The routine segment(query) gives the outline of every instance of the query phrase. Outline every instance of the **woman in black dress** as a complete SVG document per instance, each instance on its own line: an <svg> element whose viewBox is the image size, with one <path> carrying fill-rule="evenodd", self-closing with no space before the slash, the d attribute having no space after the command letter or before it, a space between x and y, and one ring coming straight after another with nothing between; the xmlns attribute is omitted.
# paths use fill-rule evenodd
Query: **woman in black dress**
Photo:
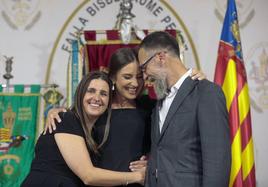
<svg viewBox="0 0 268 187"><path fill-rule="evenodd" d="M61 121L56 130L51 134L41 135L36 145L35 153L35 157L32 163L30 172L22 184L22 186L29 187L48 187L46 186L54 187L58 186L73 187L88 185L107 186L123 185L133 183L143 183L144 177L144 170L140 170L139 172L115 172L94 167L91 160L91 156L98 153L98 145L91 136L94 125L99 116L103 114L106 111L108 115L107 121L105 121L106 127L103 134L108 134L109 129L110 115L109 107L112 103L108 100L111 98L111 90L112 84L111 82L105 73L97 72L93 72L82 79L78 86L75 94L74 105L67 112L59 114ZM105 143L108 137L104 135L104 138L100 141L100 145Z"/></svg>
<svg viewBox="0 0 268 187"><path fill-rule="evenodd" d="M95 158L93 162L94 165L101 168L117 171L130 171L129 166L130 162L141 159L140 166L142 167L146 166L145 155L149 151L150 145L150 111L154 104L152 100L147 99L147 96L143 96L139 100L135 99L140 96L144 83L142 73L139 69L136 50L131 48L120 48L111 57L109 65L109 76L113 83L111 122L109 134L105 134L105 122L107 119L107 113L99 118L93 130L93 136L97 144L101 144L103 138L107 138L107 141L98 149L99 153ZM49 112L48 119L48 123L55 128L54 119L58 119L58 112L63 109L53 109ZM136 187L141 187L141 184L129 184L129 186Z"/></svg>
<svg viewBox="0 0 268 187"><path fill-rule="evenodd" d="M141 93L144 83L142 73L139 68L136 50L131 48L120 48L111 57L109 65L109 76L113 83L112 110L110 131L106 142L100 149L100 155L97 159L96 164L99 167L119 171L130 171L129 166L130 162L140 159L149 152L150 144L150 115L151 111L149 108L145 108L145 104L149 105L152 108L154 104L152 100L145 96L142 96L143 102L142 104L137 98L141 99ZM96 142L100 143L103 138L105 128L103 122L107 119L107 115L103 115L98 121L94 129L94 135ZM132 187L140 187L140 184L131 184ZM151 106L148 102L152 104Z"/></svg>

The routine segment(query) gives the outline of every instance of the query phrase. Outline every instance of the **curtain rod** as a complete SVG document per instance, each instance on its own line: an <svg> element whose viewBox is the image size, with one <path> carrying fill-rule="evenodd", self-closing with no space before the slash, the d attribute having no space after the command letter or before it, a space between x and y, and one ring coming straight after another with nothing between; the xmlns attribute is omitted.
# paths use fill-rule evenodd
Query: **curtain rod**
<svg viewBox="0 0 268 187"><path fill-rule="evenodd" d="M106 34L106 32L107 30L85 30L81 31L81 30L75 33L79 34L84 35L84 31L96 31L97 34ZM145 30L149 32L149 33L152 32L156 31L160 31L162 30L157 30L147 29L143 30L141 29L136 31L146 31ZM112 30L116 31L117 30L119 34L120 32L120 30L118 29L108 29L108 30ZM136 32L135 30L131 30L131 33L135 33ZM177 31L175 32L181 32L179 30L173 29Z"/></svg>
<svg viewBox="0 0 268 187"><path fill-rule="evenodd" d="M41 84L41 86L40 84L41 88L56 88L60 86L56 84ZM35 84L9 84L8 87L11 88L17 85L22 85L27 88L32 86L33 85ZM7 84L0 84L2 87L3 88L7 88Z"/></svg>

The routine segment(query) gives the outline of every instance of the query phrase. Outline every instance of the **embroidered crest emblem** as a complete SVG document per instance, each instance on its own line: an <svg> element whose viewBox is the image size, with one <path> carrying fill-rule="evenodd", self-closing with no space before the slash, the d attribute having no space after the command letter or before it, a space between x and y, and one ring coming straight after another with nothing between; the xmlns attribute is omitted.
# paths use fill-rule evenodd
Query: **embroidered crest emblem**
<svg viewBox="0 0 268 187"><path fill-rule="evenodd" d="M17 135L12 135L13 127L15 123L16 115L16 114L12 109L10 102L9 104L6 111L2 114L3 116L4 128L0 128L0 153L4 153L4 155L0 156L0 162L2 162L4 160L15 160L16 164L20 162L20 158L18 156L11 154L6 154L12 146L13 147L18 147L20 146L22 141L29 138L27 136ZM5 163L3 170L6 175L10 175L13 174L14 168L11 164L7 163L6 165Z"/></svg>
<svg viewBox="0 0 268 187"><path fill-rule="evenodd" d="M12 29L19 30L19 29L30 30L36 23L40 18L41 16L41 12L39 9L40 4L40 0L31 1L27 0L18 0L14 1L6 0L2 0L3 10L2 8L1 14L3 18L6 22Z"/></svg>
<svg viewBox="0 0 268 187"><path fill-rule="evenodd" d="M251 95L251 102L254 109L258 112L263 112L263 110L268 109L268 42L263 42L254 46L246 59L249 64L249 83Z"/></svg>

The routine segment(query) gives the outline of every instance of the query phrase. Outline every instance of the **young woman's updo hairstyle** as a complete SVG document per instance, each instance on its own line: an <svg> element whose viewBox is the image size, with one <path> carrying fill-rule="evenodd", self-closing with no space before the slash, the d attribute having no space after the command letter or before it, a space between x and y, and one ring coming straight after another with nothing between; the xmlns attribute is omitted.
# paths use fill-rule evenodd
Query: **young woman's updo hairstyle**
<svg viewBox="0 0 268 187"><path fill-rule="evenodd" d="M115 78L116 75L118 71L127 65L135 61L138 62L137 53L137 49L135 48L121 48L116 51L116 53L115 51L111 57L109 64L109 71L108 75L111 79Z"/></svg>

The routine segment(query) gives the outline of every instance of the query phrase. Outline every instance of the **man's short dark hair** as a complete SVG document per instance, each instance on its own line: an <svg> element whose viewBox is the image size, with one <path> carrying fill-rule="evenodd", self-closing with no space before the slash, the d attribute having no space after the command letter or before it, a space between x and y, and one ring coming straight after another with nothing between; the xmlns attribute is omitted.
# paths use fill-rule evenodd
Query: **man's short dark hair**
<svg viewBox="0 0 268 187"><path fill-rule="evenodd" d="M140 48L143 48L148 51L154 50L155 51L159 51L164 50L178 57L180 57L180 52L178 43L175 37L174 37L168 33L163 31L158 31L151 33L145 37L142 41L140 45Z"/></svg>

